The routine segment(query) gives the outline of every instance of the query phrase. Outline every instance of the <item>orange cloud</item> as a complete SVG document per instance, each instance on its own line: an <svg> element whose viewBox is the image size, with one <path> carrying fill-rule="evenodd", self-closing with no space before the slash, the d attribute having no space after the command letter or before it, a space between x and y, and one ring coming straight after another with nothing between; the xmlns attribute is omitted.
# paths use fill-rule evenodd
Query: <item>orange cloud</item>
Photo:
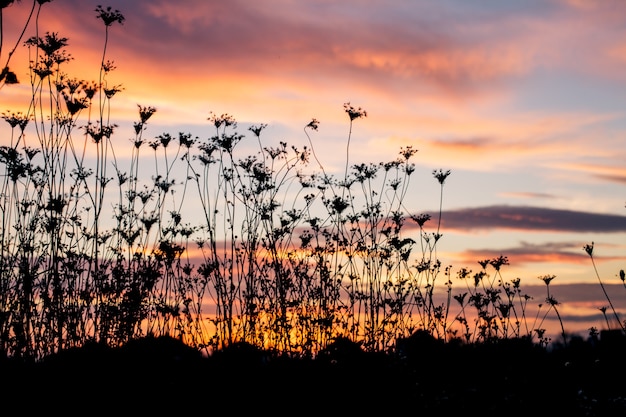
<svg viewBox="0 0 626 417"><path fill-rule="evenodd" d="M546 193L534 192L503 192L498 195L508 198L535 199L553 199L558 197L554 195Z"/></svg>
<svg viewBox="0 0 626 417"><path fill-rule="evenodd" d="M522 252L518 249L508 248L499 250L479 249L466 250L457 255L462 264L476 264L477 260L488 259L492 259L498 256L502 253L506 253L512 263L519 267L525 264L548 263L586 264L589 262L589 258L581 253L565 253L567 252L555 253L540 252L532 253L528 252L526 253ZM610 259L618 259L620 258L614 257Z"/></svg>
<svg viewBox="0 0 626 417"><path fill-rule="evenodd" d="M585 173L590 176L621 184L626 183L626 170L623 166L605 165L585 163L573 163L569 164L562 164L558 166L562 169Z"/></svg>
<svg viewBox="0 0 626 417"><path fill-rule="evenodd" d="M505 118L494 118L485 114L465 114L453 113L448 117L416 119L413 129L421 132L418 137L396 136L388 138L389 142L404 146L411 144L429 156L430 161L446 161L458 168L477 170L496 170L502 167L528 166L530 159L533 165L542 165L555 167L554 156L560 154L573 159L577 156L605 155L609 150L589 147L589 136L582 137L580 132L589 129L597 124L615 119L616 115L587 113L557 114L540 114L510 115ZM567 155L563 154L564 146L567 150Z"/></svg>

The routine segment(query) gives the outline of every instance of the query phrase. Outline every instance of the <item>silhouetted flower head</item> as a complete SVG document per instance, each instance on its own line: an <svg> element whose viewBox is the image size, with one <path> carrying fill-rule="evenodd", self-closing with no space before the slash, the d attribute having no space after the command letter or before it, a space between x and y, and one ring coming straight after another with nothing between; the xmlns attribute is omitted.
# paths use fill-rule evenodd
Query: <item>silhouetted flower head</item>
<svg viewBox="0 0 626 417"><path fill-rule="evenodd" d="M55 83L56 88L58 92L65 91L66 94L74 95L74 94L82 92L83 87L86 83L83 81L76 78L68 78L65 74L61 74L58 79Z"/></svg>
<svg viewBox="0 0 626 417"><path fill-rule="evenodd" d="M117 175L118 177L118 182L119 186L121 186L125 184L128 180L129 178L127 173L118 171Z"/></svg>
<svg viewBox="0 0 626 417"><path fill-rule="evenodd" d="M319 122L317 119L313 118L305 127L305 129L308 128L310 128L316 131L317 131L319 126Z"/></svg>
<svg viewBox="0 0 626 417"><path fill-rule="evenodd" d="M350 120L352 121L359 118L367 116L367 112L360 107L358 109L354 107L348 102L344 104L344 109L346 113L348 113Z"/></svg>
<svg viewBox="0 0 626 417"><path fill-rule="evenodd" d="M465 304L465 299L468 294L466 291L465 293L453 296L455 300L459 303L460 306L464 306Z"/></svg>
<svg viewBox="0 0 626 417"><path fill-rule="evenodd" d="M37 47L43 51L45 55L51 57L60 50L67 45L68 38L63 37L59 37L56 32L46 32L43 38L33 36L26 41L24 45Z"/></svg>
<svg viewBox="0 0 626 417"><path fill-rule="evenodd" d="M35 67L32 69L35 74L39 76L41 80L43 80L54 73L52 69L51 70L52 63L50 60L46 60L41 62Z"/></svg>
<svg viewBox="0 0 626 417"><path fill-rule="evenodd" d="M539 277L539 279L540 279L548 286L552 280L557 276L553 275L544 275Z"/></svg>
<svg viewBox="0 0 626 417"><path fill-rule="evenodd" d="M412 215L410 216L412 220L416 222L420 227L420 228L423 227L426 222L431 219L431 215L429 214L420 214L416 216Z"/></svg>
<svg viewBox="0 0 626 417"><path fill-rule="evenodd" d="M157 136L157 138L160 142L163 147L166 148L168 148L167 147L173 138L172 137L169 133L164 133L164 134Z"/></svg>
<svg viewBox="0 0 626 417"><path fill-rule="evenodd" d="M592 244L585 244L583 248L585 251L589 256L593 256L594 242L590 243Z"/></svg>
<svg viewBox="0 0 626 417"><path fill-rule="evenodd" d="M97 83L93 81L91 83L87 84L84 85L84 92L86 96L89 100L93 99L93 98L99 87Z"/></svg>
<svg viewBox="0 0 626 417"><path fill-rule="evenodd" d="M110 88L104 88L104 91L107 98L110 99L116 94L119 92L123 91L123 89L121 85L117 85Z"/></svg>
<svg viewBox="0 0 626 417"><path fill-rule="evenodd" d="M549 305L554 306L559 305L559 302L552 296L546 298L546 301Z"/></svg>
<svg viewBox="0 0 626 417"><path fill-rule="evenodd" d="M116 69L115 64L114 66L114 61L107 60L107 61L102 64L102 70L106 73L108 73Z"/></svg>
<svg viewBox="0 0 626 417"><path fill-rule="evenodd" d="M194 144L197 138L195 139L191 139L192 136L191 133L187 133L179 132L179 136L178 138L180 145L187 148L188 150Z"/></svg>
<svg viewBox="0 0 626 417"><path fill-rule="evenodd" d="M335 198L330 199L327 206L332 207L333 211L340 214L348 207L349 207L349 203L344 199L338 196L333 197Z"/></svg>
<svg viewBox="0 0 626 417"><path fill-rule="evenodd" d="M402 147L401 146L400 154L404 159L404 160L408 161L414 154L418 152L418 150L413 148L412 146L407 146L406 148Z"/></svg>
<svg viewBox="0 0 626 417"><path fill-rule="evenodd" d="M500 255L498 258L494 258L488 262L497 270L495 271L499 271L501 266L505 265L509 265L508 257Z"/></svg>
<svg viewBox="0 0 626 417"><path fill-rule="evenodd" d="M511 306L510 304L498 304L497 307L503 317L505 318L509 316L509 314Z"/></svg>
<svg viewBox="0 0 626 417"><path fill-rule="evenodd" d="M17 84L18 80L16 74L10 70L8 66L7 65L0 73L0 81L1 83L4 79L5 84Z"/></svg>
<svg viewBox="0 0 626 417"><path fill-rule="evenodd" d="M123 24L125 18L118 9L114 10L109 6L105 9L99 4L95 10L97 14L97 18L101 19L107 27L111 26L113 23L117 22Z"/></svg>
<svg viewBox="0 0 626 417"><path fill-rule="evenodd" d="M88 135L92 138L95 143L100 143L104 137L105 138L110 139L114 131L118 126L117 124L107 125L109 126L100 126L100 124L94 125L90 122L88 125L83 127L86 131Z"/></svg>
<svg viewBox="0 0 626 417"><path fill-rule="evenodd" d="M70 96L64 93L62 95L66 104L67 109L72 116L79 112L79 111L88 107L88 99L85 97L75 97L71 98Z"/></svg>
<svg viewBox="0 0 626 417"><path fill-rule="evenodd" d="M259 125L254 125L250 126L248 130L249 130L254 133L254 134L257 138L260 137L260 134L263 129L267 127L267 124L261 124Z"/></svg>
<svg viewBox="0 0 626 417"><path fill-rule="evenodd" d="M485 271L483 270L474 274L473 278L474 282L474 286L477 287L481 282L483 278L487 275Z"/></svg>
<svg viewBox="0 0 626 417"><path fill-rule="evenodd" d="M465 267L462 267L457 273L457 277L460 279L464 279L468 277L471 273L472 271Z"/></svg>
<svg viewBox="0 0 626 417"><path fill-rule="evenodd" d="M451 173L450 170L444 171L440 169L438 170L433 170L433 174L440 184L443 185L445 181L450 174Z"/></svg>
<svg viewBox="0 0 626 417"><path fill-rule="evenodd" d="M388 172L389 171L392 169L396 169L400 166L402 162L400 160L396 160L394 161L390 161L383 163L378 164L382 166L383 166L384 170Z"/></svg>
<svg viewBox="0 0 626 417"><path fill-rule="evenodd" d="M140 139L131 139L135 148L138 149L143 145L144 141ZM137 127L135 127L135 130L137 130Z"/></svg>
<svg viewBox="0 0 626 417"><path fill-rule="evenodd" d="M33 159L33 157L41 151L41 149L29 147L24 147L24 151L29 161Z"/></svg>
<svg viewBox="0 0 626 417"><path fill-rule="evenodd" d="M12 128L19 127L22 132L23 132L27 125L30 120L30 117L18 111L19 112L2 113L2 117Z"/></svg>
<svg viewBox="0 0 626 417"><path fill-rule="evenodd" d="M286 143L282 142L280 142L281 147L265 147L263 148L265 152L269 155L272 160L284 155L287 153L286 148Z"/></svg>
<svg viewBox="0 0 626 417"><path fill-rule="evenodd" d="M138 106L140 118L142 124L145 124L156 111L156 108L150 106L144 107L143 107L138 104L137 106Z"/></svg>

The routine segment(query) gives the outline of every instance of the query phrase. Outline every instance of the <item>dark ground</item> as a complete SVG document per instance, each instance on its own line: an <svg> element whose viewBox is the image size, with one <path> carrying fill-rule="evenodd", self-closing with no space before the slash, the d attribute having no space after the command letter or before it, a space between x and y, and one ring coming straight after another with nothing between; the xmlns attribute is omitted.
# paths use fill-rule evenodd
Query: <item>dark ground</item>
<svg viewBox="0 0 626 417"><path fill-rule="evenodd" d="M237 345L208 358L170 338L148 338L134 341L122 348L114 349L93 345L60 353L33 364L8 358L0 363L0 397L7 408L19 415L49 414L94 416L99 415L211 415L228 411L228 415L363 415L445 416L450 415L519 416L626 416L626 338L621 336L611 340L607 337L595 342L577 340L564 347L546 350L519 340L501 340L496 343L469 345L443 344L426 337L416 337L405 344L397 355L365 353L351 343L338 343L313 360L277 358L246 345Z"/></svg>

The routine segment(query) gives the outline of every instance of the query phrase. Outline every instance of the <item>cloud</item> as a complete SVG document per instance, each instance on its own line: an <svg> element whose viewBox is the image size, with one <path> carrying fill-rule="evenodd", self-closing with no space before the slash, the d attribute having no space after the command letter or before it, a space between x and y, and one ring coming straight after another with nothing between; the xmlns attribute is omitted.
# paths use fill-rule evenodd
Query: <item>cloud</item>
<svg viewBox="0 0 626 417"><path fill-rule="evenodd" d="M507 198L535 199L554 199L559 197L552 194L545 193L531 192L503 192L499 194L499 196Z"/></svg>
<svg viewBox="0 0 626 417"><path fill-rule="evenodd" d="M487 259L494 259L505 253L511 264L519 265L538 263L556 263L583 264L589 261L589 256L581 251L583 244L573 245L563 245L550 243L534 245L530 245L522 243L522 246L493 249L486 248L480 249L468 249L456 255L459 260L466 264L475 264L478 260Z"/></svg>
<svg viewBox="0 0 626 417"><path fill-rule="evenodd" d="M445 117L419 119L412 128L420 133L414 136L396 137L390 140L402 145L416 144L420 151L429 155L431 160L446 160L453 161L455 167L461 167L482 171L500 170L503 166L507 168L520 167L527 169L529 165L578 171L591 169L581 165L580 161L590 157L607 158L610 152L613 156L620 150L589 146L590 141L598 134L594 130L597 126L615 122L618 118L617 114L592 111L572 111L546 112L528 111L513 113L506 116L495 117L469 111ZM606 143L606 131L602 138L596 138Z"/></svg>
<svg viewBox="0 0 626 417"><path fill-rule="evenodd" d="M403 88L418 89L436 87L449 92L466 93L505 79L515 78L528 71L530 58L527 45L519 41L520 30L508 31L512 35L493 37L488 35L499 28L473 28L470 21L456 22L450 11L436 11L431 4L423 4L421 13L417 14L403 3L365 2L360 8L353 2L347 4L328 2L311 5L288 1L253 3L240 1L218 2L185 0L177 2L163 1L109 2L113 8L119 8L126 18L123 27L113 27L109 41L111 53L147 66L160 67L163 72L191 74L204 68L204 74L254 74L261 80L271 77L275 81L306 79L377 85L382 90L401 82ZM103 28L92 11L97 2L70 0L45 6L42 13L48 27L55 27L81 48L96 47L103 38ZM447 24L434 21L430 17L441 13Z"/></svg>
<svg viewBox="0 0 626 417"><path fill-rule="evenodd" d="M582 249L587 242L548 242L540 244L533 244L525 242L521 242L519 246L511 246L497 249L489 248L467 249L454 255L456 260L462 264L475 265L479 260L494 259L505 254L510 264L518 266L545 263L577 265L589 265L589 255ZM598 261L623 261L623 255L600 255L594 254L594 259Z"/></svg>
<svg viewBox="0 0 626 417"><path fill-rule="evenodd" d="M481 230L494 230L498 229L547 232L603 233L613 233L626 232L626 216L537 207L523 206L494 205L490 206L443 211L440 225L444 229L451 229L464 231Z"/></svg>
<svg viewBox="0 0 626 417"><path fill-rule="evenodd" d="M168 100L184 104L199 90L206 91L209 98L236 97L232 100L246 101L246 93L269 96L280 89L289 89L296 95L312 96L311 91L367 90L370 97L390 95L403 102L413 95L440 102L506 95L535 70L559 59L560 42L568 41L578 27L570 21L584 18L573 5L538 1L482 7L479 3L470 7L463 2L426 2L382 1L320 2L310 3L276 0L259 3L237 0L226 2L187 0L177 1L133 1L113 0L108 3L126 16L125 25L113 27L109 39L109 56L117 62L124 80L143 94L168 94ZM44 5L41 20L49 27L69 37L72 54L81 58L91 50L90 58L97 59L104 37L104 29L93 11L98 1L67 0ZM142 77L128 75L127 68L138 74L141 67ZM9 22L7 32L17 31ZM594 26L587 22L587 30ZM494 132L483 132L487 137Z"/></svg>
<svg viewBox="0 0 626 417"><path fill-rule="evenodd" d="M611 161L604 164L590 163L582 163L560 164L559 167L566 170L580 172L584 173L592 177L611 182L621 184L626 184L626 167L615 165Z"/></svg>

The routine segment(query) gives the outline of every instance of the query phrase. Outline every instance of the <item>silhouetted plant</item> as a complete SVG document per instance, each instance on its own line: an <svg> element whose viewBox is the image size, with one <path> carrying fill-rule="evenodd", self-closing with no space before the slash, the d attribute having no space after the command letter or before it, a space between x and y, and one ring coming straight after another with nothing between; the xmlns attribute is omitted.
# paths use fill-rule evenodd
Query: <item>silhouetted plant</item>
<svg viewBox="0 0 626 417"><path fill-rule="evenodd" d="M589 256L591 260L594 271L599 283L602 290L609 304L614 316L617 323L620 327L622 331L626 331L625 324L621 320L607 292L603 282L600 276L596 266L593 254L594 248L594 243L584 245L583 249ZM623 271L620 271L620 279L624 282L624 275ZM607 325L609 324L607 320ZM611 327L609 325L609 330Z"/></svg>
<svg viewBox="0 0 626 417"><path fill-rule="evenodd" d="M209 352L242 345L310 358L342 342L369 352L393 351L398 341L422 331L438 343L481 343L521 338L547 345L543 323L549 312L556 313L565 340L565 330L554 298L548 290L548 310L532 323L527 314L530 297L522 292L519 278L506 282L501 271L509 263L506 255L480 261L478 273L462 267L455 274L465 287L457 291L453 267L444 265L438 256L438 245L442 238L443 192L450 170L431 171L440 188L436 225L430 230L431 213L416 214L404 205L416 167L412 159L418 150L403 146L395 160L377 163L350 163L350 148L357 121L368 116L363 108L343 103L349 126L344 174L338 178L328 174L315 152L311 135L321 123L315 118L303 127L308 144L300 147L281 142L271 146L265 143L265 124L252 124L243 135L233 115L210 113L208 139L183 132L152 135L147 128L158 109L138 104L138 121L133 123L126 167L113 140L122 128L111 120L111 107L124 87L111 81L115 66L106 53L111 29L126 20L120 11L98 5L94 13L105 29L97 81L78 80L62 72L72 57L65 50L70 40L54 32L38 36L38 20L44 1L37 1L35 34L23 43L29 50L29 80L33 94L26 111L3 111L2 118L11 127L6 144L0 147L0 164L4 169L0 187L0 350L10 355L33 358L91 343L119 346L146 335L170 336ZM0 78L0 88L18 81L8 66L15 48L6 59ZM253 154L242 151L240 145L251 138L259 147ZM202 214L189 213L189 201ZM407 230L407 222L417 225L418 231ZM26 132L35 132L35 144ZM3 2L0 11L13 2Z"/></svg>

